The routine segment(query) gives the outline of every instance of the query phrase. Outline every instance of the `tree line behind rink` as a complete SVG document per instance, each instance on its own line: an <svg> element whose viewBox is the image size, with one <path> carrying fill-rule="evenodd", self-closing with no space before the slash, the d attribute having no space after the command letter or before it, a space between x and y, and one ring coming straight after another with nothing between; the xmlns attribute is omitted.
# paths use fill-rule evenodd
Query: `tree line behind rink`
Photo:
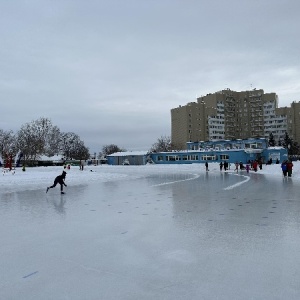
<svg viewBox="0 0 300 300"><path fill-rule="evenodd" d="M85 145L78 135L72 132L61 132L57 126L53 125L50 119L46 118L40 118L27 123L26 123L21 126L20 130L15 133L11 130L7 131L0 129L0 155L4 161L11 158L14 161L19 158L22 165L37 165L37 161L43 156L51 157L57 155L62 155L66 161L71 159L78 160L86 160L90 158L89 150Z"/></svg>

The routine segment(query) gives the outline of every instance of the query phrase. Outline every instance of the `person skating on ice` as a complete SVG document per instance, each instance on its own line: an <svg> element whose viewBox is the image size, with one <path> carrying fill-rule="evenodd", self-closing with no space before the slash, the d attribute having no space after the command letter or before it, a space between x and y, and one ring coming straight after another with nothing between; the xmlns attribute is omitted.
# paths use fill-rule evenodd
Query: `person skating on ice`
<svg viewBox="0 0 300 300"><path fill-rule="evenodd" d="M64 181L67 173L64 171L63 170L62 174L56 177L52 186L48 187L47 186L46 194L50 188L54 188L58 183L60 184L61 194L64 194L63 190L63 186L64 186L68 187L67 186Z"/></svg>
<svg viewBox="0 0 300 300"><path fill-rule="evenodd" d="M208 166L208 162L205 162L206 171L209 171Z"/></svg>

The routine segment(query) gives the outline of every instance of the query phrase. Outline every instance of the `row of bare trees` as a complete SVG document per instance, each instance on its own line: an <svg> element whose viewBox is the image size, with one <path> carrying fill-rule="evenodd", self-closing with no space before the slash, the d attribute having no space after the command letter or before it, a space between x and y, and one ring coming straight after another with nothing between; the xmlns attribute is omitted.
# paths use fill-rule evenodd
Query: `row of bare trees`
<svg viewBox="0 0 300 300"><path fill-rule="evenodd" d="M21 126L20 130L15 133L11 130L7 131L0 129L0 154L4 160L8 156L15 157L18 153L22 153L22 158L24 163L30 161L34 162L43 155L50 157L58 154L62 155L67 159L87 160L90 157L89 150L85 145L78 135L72 132L61 132L57 126L53 125L50 119L41 117L42 118L26 123Z"/></svg>

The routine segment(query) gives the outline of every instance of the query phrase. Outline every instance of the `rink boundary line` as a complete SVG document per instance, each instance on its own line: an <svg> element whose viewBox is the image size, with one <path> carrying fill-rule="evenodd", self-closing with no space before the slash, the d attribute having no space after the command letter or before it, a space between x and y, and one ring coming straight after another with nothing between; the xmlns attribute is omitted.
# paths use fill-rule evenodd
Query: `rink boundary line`
<svg viewBox="0 0 300 300"><path fill-rule="evenodd" d="M237 183L233 185L229 186L223 189L225 190L229 190L241 185L249 181L250 180L250 176L235 174L230 174L232 175L245 177L246 179L243 181Z"/></svg>
<svg viewBox="0 0 300 300"><path fill-rule="evenodd" d="M196 177L180 180L179 180L171 182L167 182L159 184L154 185L150 186L153 187L167 185L176 183L181 182L192 180L194 180L200 177L200 174L191 174L195 176Z"/></svg>

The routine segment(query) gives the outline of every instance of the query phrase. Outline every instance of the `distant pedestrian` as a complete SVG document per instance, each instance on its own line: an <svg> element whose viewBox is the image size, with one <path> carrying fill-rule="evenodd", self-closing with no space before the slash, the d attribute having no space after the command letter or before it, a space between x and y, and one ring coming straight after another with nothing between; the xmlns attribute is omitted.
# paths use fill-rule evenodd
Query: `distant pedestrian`
<svg viewBox="0 0 300 300"><path fill-rule="evenodd" d="M84 168L84 161L80 160L80 170L82 170L83 172Z"/></svg>
<svg viewBox="0 0 300 300"><path fill-rule="evenodd" d="M228 162L226 160L224 163L224 171L227 171L228 169Z"/></svg>
<svg viewBox="0 0 300 300"><path fill-rule="evenodd" d="M208 162L205 162L206 171L209 171L208 166Z"/></svg>
<svg viewBox="0 0 300 300"><path fill-rule="evenodd" d="M64 181L67 173L64 171L63 170L62 174L56 177L52 186L48 187L47 186L46 194L50 188L54 188L58 183L60 184L61 194L64 194L63 190L63 186L64 186L68 187L67 186Z"/></svg>
<svg viewBox="0 0 300 300"><path fill-rule="evenodd" d="M237 161L235 164L235 170L233 170L238 172L239 164Z"/></svg>
<svg viewBox="0 0 300 300"><path fill-rule="evenodd" d="M258 163L255 159L255 161L253 161L252 165L253 167L253 169L256 173L257 171Z"/></svg>
<svg viewBox="0 0 300 300"><path fill-rule="evenodd" d="M239 164L240 170L244 170L245 168L245 167L241 161Z"/></svg>
<svg viewBox="0 0 300 300"><path fill-rule="evenodd" d="M283 161L281 165L283 176L286 177L287 175L287 162L285 161Z"/></svg>
<svg viewBox="0 0 300 300"><path fill-rule="evenodd" d="M222 171L223 167L223 162L221 161L219 165L220 165L220 171Z"/></svg>
<svg viewBox="0 0 300 300"><path fill-rule="evenodd" d="M287 164L287 169L288 177L291 177L292 175L292 171L293 165L292 161L288 161Z"/></svg>
<svg viewBox="0 0 300 300"><path fill-rule="evenodd" d="M246 167L246 172L249 173L250 167L250 166L247 162Z"/></svg>

